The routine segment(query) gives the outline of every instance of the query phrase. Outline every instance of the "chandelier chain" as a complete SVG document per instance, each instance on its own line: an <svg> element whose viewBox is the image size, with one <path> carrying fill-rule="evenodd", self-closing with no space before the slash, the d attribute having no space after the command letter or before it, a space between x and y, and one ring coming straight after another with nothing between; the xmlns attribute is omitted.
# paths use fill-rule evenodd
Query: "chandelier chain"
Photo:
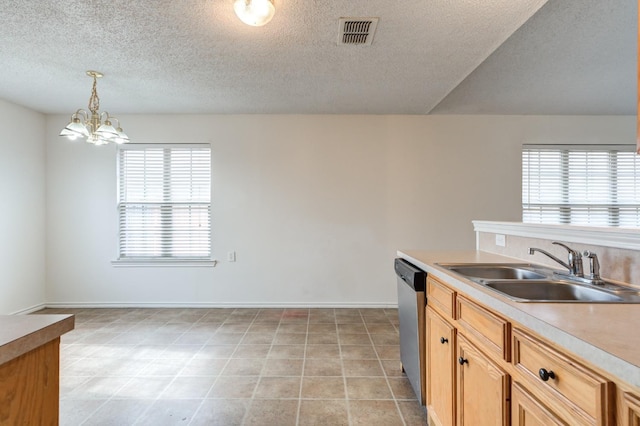
<svg viewBox="0 0 640 426"><path fill-rule="evenodd" d="M97 92L97 80L96 75L93 75L93 81L92 92L89 101L88 107L90 111L94 114L99 110L99 105L100 103L99 98Z"/></svg>

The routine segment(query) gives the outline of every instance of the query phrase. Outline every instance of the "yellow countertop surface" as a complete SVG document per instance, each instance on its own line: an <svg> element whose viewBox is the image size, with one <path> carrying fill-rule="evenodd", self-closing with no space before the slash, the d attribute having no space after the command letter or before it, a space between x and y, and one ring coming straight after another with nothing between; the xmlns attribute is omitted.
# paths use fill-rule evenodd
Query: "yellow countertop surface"
<svg viewBox="0 0 640 426"><path fill-rule="evenodd" d="M73 330L74 326L75 320L73 315L0 315L0 364L3 364L59 337L66 332Z"/></svg>
<svg viewBox="0 0 640 426"><path fill-rule="evenodd" d="M444 280L460 291L473 297L508 318L532 330L581 357L606 372L633 386L640 388L640 304L572 303L521 303L513 301L490 289L466 279L439 266L438 263L492 263L497 262L532 263L523 260L480 251L439 251L399 250L398 256L404 258L427 272Z"/></svg>

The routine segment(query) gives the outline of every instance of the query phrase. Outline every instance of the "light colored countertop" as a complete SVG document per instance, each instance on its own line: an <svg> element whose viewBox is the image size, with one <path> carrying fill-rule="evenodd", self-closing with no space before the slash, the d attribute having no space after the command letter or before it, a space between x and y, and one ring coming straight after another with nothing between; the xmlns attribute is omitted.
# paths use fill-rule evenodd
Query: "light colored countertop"
<svg viewBox="0 0 640 426"><path fill-rule="evenodd" d="M3 364L22 355L59 337L66 332L73 330L75 321L73 315L0 315L0 364Z"/></svg>
<svg viewBox="0 0 640 426"><path fill-rule="evenodd" d="M640 304L555 303L521 303L513 301L481 285L461 277L437 265L439 263L492 263L497 262L530 263L522 260L479 251L435 251L401 250L398 255L435 276L442 279L460 291L472 297L506 317L530 329L570 351L604 371L630 385L640 388Z"/></svg>

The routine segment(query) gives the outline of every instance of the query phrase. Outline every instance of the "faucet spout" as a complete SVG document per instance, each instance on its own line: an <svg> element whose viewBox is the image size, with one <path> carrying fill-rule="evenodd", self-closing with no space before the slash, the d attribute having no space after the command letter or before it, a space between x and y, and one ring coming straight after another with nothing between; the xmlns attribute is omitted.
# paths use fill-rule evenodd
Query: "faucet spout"
<svg viewBox="0 0 640 426"><path fill-rule="evenodd" d="M548 252L542 249L533 247L528 248L529 255L533 255L535 252L539 252L545 255L569 270L571 269L569 265L555 256Z"/></svg>
<svg viewBox="0 0 640 426"><path fill-rule="evenodd" d="M561 265L568 269L569 275L579 277L583 277L582 257L580 252L574 250L562 243L558 242L552 242L552 244L560 246L564 248L568 251L568 260L566 263L553 255L544 250L537 248L529 248L529 254L532 255L536 251L544 254Z"/></svg>

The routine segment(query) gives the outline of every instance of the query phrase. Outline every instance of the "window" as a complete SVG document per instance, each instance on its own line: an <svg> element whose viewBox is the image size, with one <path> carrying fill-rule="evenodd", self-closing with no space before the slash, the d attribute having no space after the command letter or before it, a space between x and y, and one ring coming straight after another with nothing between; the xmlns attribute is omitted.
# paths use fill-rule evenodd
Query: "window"
<svg viewBox="0 0 640 426"><path fill-rule="evenodd" d="M524 145L522 153L523 177L522 186L523 222L530 223L562 224L636 227L640 226L640 155L636 155L634 146L617 145Z"/></svg>
<svg viewBox="0 0 640 426"><path fill-rule="evenodd" d="M119 260L210 260L211 254L211 153L209 145L124 145L119 147L118 164Z"/></svg>

